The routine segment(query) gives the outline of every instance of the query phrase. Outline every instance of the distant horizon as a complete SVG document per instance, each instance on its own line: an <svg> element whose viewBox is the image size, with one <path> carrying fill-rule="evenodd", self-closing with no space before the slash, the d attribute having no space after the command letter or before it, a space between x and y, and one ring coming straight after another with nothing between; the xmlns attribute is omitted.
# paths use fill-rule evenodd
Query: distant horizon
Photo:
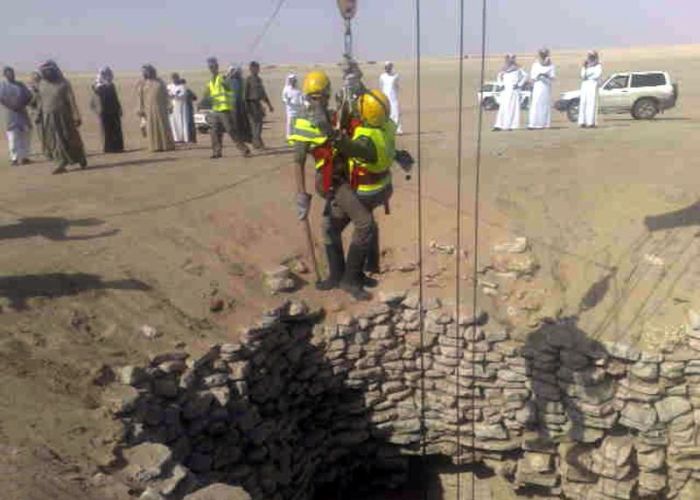
<svg viewBox="0 0 700 500"><path fill-rule="evenodd" d="M25 0L5 5L0 23L0 64L10 65L23 72L32 70L45 59L54 59L68 72L91 72L106 64L118 71L136 71L146 62L157 67L183 71L205 66L205 58L216 55L224 70L231 62L242 63L257 59L264 65L332 64L342 59L343 25L334 0L287 0L275 19L270 18L279 0L210 0L196 12L186 0L121 0L116 4L110 0ZM700 15L700 4L694 0L638 0L634 6L601 0L542 1L538 9L529 2L514 2L507 0L489 0L487 20L487 52L492 56L509 52L521 54L533 53L542 46L564 52L594 48L620 48L692 45L700 43L696 22ZM415 13L413 0L361 0L353 26L355 55L359 61L412 60L415 52ZM458 2L454 0L423 0L421 17L422 51L426 58L453 58L458 52ZM466 2L464 20L464 52L476 55L481 51L481 2ZM211 10L221 15L206 16Z"/></svg>
<svg viewBox="0 0 700 500"><path fill-rule="evenodd" d="M659 44L624 46L614 46L595 48L601 53L603 60L606 53L610 53L649 49L687 49L696 48L700 51L700 43L685 43L681 44ZM268 69L302 67L339 67L339 62L330 61L326 62L261 62L262 70ZM167 73L178 71L190 73L197 72L208 73L206 66L206 60L201 66L188 68L160 66L156 67L159 77L163 77ZM578 53L584 56L588 48L566 48L558 49L551 49L555 60L557 54L570 55ZM433 56L423 56L422 60L427 62L448 61L455 61L459 59L456 55L437 55ZM74 75L88 75L92 76L95 70L90 69L73 69L65 70L66 73ZM126 69L112 68L117 72L128 75L135 75L140 74L140 68L132 68ZM383 66L384 61L370 59L366 60L359 59L358 63L362 66L372 65ZM28 74L37 68L13 67L19 75ZM486 54L486 59L496 59L504 56L507 52L492 52ZM402 60L397 58L391 61L400 66L407 63L415 63L415 58ZM526 56L536 57L536 51L515 52L521 59ZM478 53L470 54L465 54L465 58L472 60L480 60L482 55ZM247 71L247 63L244 63L244 70ZM227 69L222 66L221 71Z"/></svg>

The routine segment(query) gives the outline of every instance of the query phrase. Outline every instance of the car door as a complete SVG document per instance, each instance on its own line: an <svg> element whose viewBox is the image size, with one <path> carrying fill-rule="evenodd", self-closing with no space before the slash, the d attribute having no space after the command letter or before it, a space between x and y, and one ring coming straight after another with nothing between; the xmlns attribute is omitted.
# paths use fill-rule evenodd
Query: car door
<svg viewBox="0 0 700 500"><path fill-rule="evenodd" d="M600 102L600 111L604 113L611 113L628 112L632 105L633 98L630 94L629 83L630 85L630 74L615 74L608 79L603 85L599 92Z"/></svg>
<svg viewBox="0 0 700 500"><path fill-rule="evenodd" d="M631 93L635 100L641 97L653 97L660 100L672 94L673 88L668 83L665 74L660 72L653 73L637 73L632 75L630 87Z"/></svg>

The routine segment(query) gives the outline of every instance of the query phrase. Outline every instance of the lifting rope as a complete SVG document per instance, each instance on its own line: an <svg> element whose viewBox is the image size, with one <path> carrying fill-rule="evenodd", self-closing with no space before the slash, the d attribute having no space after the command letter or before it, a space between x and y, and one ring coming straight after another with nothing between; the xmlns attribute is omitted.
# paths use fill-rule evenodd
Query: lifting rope
<svg viewBox="0 0 700 500"><path fill-rule="evenodd" d="M271 15L265 23L261 31L251 44L248 49L248 53L252 55L257 48L269 29L272 23L276 18L281 10L286 0L279 0L279 1Z"/></svg>
<svg viewBox="0 0 700 500"><path fill-rule="evenodd" d="M420 5L422 0L415 0L415 25L416 83L416 98L417 112L416 135L416 177L418 194L417 199L417 229L418 233L417 244L419 283L418 297L419 305L419 316L420 372L420 412L419 421L420 425L421 467L424 500L428 498L427 480L425 480L427 468L426 458L427 452L427 435L425 405L425 352L424 291L423 254L423 225L422 187L421 112L421 12Z"/></svg>
<svg viewBox="0 0 700 500"><path fill-rule="evenodd" d="M459 40L458 55L459 59L458 68L458 113L457 136L457 177L456 188L457 192L456 213L456 219L455 286L455 331L459 339L461 312L461 291L460 274L462 254L461 248L462 242L462 163L463 105L464 83L464 0L459 0ZM462 450L461 435L460 373L461 373L459 362L455 368L455 382L457 426L456 443L458 460L461 461ZM457 473L456 498L461 500L461 474ZM457 341L457 356L461 361L462 355L462 343ZM472 397L472 406L474 401Z"/></svg>
<svg viewBox="0 0 700 500"><path fill-rule="evenodd" d="M475 172L474 197L473 201L474 225L473 243L474 247L474 256L472 282L472 321L476 324L477 312L477 305L479 249L478 244L479 240L480 206L480 176L482 156L483 106L479 105L476 145ZM481 43L481 61L479 90L483 89L485 78L486 49L487 7L487 0L482 0L482 11L481 28L482 32ZM471 431L471 437L472 463L476 459L475 441L475 430L476 424L473 411L472 410ZM471 364L475 367L476 355L475 344L472 342L471 357ZM476 385L472 384L471 398L473 407L476 400ZM476 499L476 482L472 479L472 499ZM477 325L472 326L475 330Z"/></svg>
<svg viewBox="0 0 700 500"><path fill-rule="evenodd" d="M420 366L420 425L422 472L426 472L427 439L425 397L425 346L423 248L423 232L421 122L421 17L420 0L415 0L416 76L416 98L417 112L416 135L416 174L418 194L417 198L418 254L419 289L418 293L419 303ZM460 282L462 230L462 156L464 73L464 0L459 0L459 49L458 117L457 134L457 196L456 213L457 233L455 283L455 321L456 331L460 333L461 313L461 291ZM473 201L474 219L473 245L474 259L472 275L472 314L469 321L471 329L476 329L479 255L478 245L479 239L480 175L482 154L483 107L479 105L476 144L474 195ZM482 0L481 31L481 43L480 90L485 82L487 1ZM461 460L462 448L461 443L460 364L455 369L456 412L457 416L457 455ZM471 463L476 462L475 437L475 428L476 422L474 415L476 396L476 385L471 383L471 434L470 439ZM470 355L471 367L475 366L476 357L475 342L470 342ZM457 475L457 499L461 500L461 474ZM471 498L476 500L476 483L472 478L471 485ZM423 498L428 499L427 481L423 481ZM457 355L461 359L462 347L458 342Z"/></svg>

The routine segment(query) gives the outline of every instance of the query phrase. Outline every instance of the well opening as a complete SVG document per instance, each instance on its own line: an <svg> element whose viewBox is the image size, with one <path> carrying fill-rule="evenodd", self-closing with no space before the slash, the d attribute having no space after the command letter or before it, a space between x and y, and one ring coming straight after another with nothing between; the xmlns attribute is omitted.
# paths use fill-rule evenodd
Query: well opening
<svg viewBox="0 0 700 500"><path fill-rule="evenodd" d="M489 488L489 476L497 476L500 484L524 495L575 498L673 498L687 491L698 472L700 399L700 363L686 350L667 354L645 353L623 344L595 341L577 327L575 318L546 322L520 339L511 339L507 328L489 321L487 316L463 318L458 325L448 308L434 302L424 313L425 329L421 344L418 298L405 292L389 294L357 314L342 313L326 318L302 304L289 301L243 332L240 343L217 345L203 356L190 361L182 351L155 356L147 367L121 370L122 386L115 411L125 424L124 455L129 465L121 471L137 490L157 491L165 498L180 498L213 482L239 485L253 499L340 498L407 498L426 487L436 499L450 483L435 479L462 472L466 485L473 480L482 488ZM155 467L141 457L145 448L159 446L161 460ZM421 460L423 437L427 458Z"/></svg>

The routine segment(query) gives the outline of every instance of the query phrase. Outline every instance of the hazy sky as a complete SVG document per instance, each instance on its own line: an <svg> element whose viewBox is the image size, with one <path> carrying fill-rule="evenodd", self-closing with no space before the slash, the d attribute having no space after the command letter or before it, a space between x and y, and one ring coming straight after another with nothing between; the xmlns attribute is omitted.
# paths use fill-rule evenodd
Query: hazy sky
<svg viewBox="0 0 700 500"><path fill-rule="evenodd" d="M279 0L4 0L0 24L0 63L27 69L49 56L69 70L92 70L102 64L109 64L118 69L137 69L146 61L167 69L189 69L201 66L208 55L217 55L223 62L259 59L264 62L325 62L338 60L342 51L342 25L334 0L288 0L256 51L252 54L247 51ZM607 47L621 45L699 43L700 2L696 0L489 0L488 50L494 52L531 51L545 44L553 48ZM355 24L355 54L362 60L409 59L414 51L414 0L359 0L359 10ZM450 55L457 51L457 0L423 0L423 49L425 55ZM465 31L465 52L479 52L481 0L466 0Z"/></svg>

